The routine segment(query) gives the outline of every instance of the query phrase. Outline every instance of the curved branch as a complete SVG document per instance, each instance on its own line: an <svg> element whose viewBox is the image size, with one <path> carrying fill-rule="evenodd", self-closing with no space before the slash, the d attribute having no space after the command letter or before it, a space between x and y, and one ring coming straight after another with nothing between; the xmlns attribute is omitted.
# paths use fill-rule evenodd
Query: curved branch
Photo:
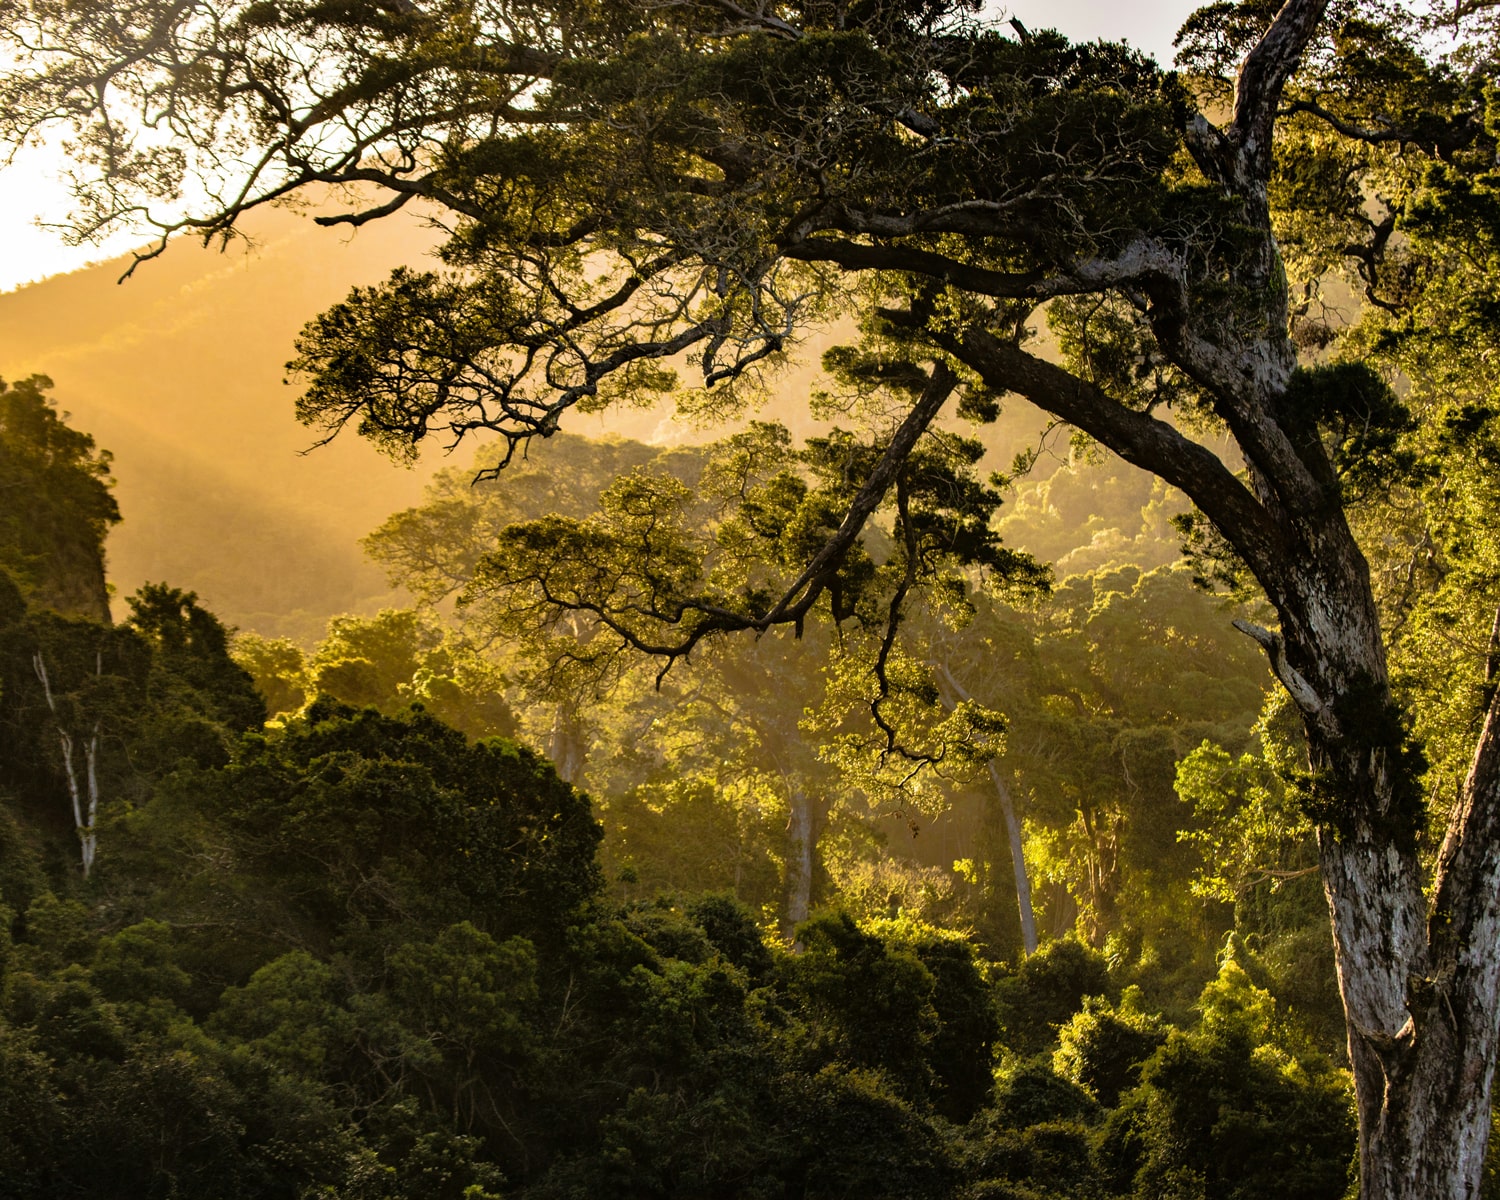
<svg viewBox="0 0 1500 1200"><path fill-rule="evenodd" d="M1329 0L1287 0L1261 39L1245 59L1237 80L1232 124L1237 144L1241 183L1264 183L1269 177L1272 160L1272 132L1285 84L1297 67L1306 48L1314 37Z"/></svg>
<svg viewBox="0 0 1500 1200"><path fill-rule="evenodd" d="M936 342L960 361L973 368L990 388L1017 393L1090 435L1129 462L1156 474L1185 493L1226 536L1269 591L1281 577L1286 556L1279 529L1251 492L1214 453L1160 419L1125 407L1097 386L986 331L971 331L960 337L941 333L933 335Z"/></svg>
<svg viewBox="0 0 1500 1200"><path fill-rule="evenodd" d="M944 363L939 362L935 366L928 384L896 432L886 450L856 495L838 530L814 557L802 574L785 592L782 599L766 615L762 628L791 619L800 621L831 580L839 564L863 528L865 522L880 504L918 440L930 425L958 383L957 375Z"/></svg>
<svg viewBox="0 0 1500 1200"><path fill-rule="evenodd" d="M1144 239L1134 242L1120 255L1112 259L1089 260L1068 271L1050 273L1039 271L1012 273L974 266L935 252L907 246L875 245L828 237L816 236L793 242L782 249L783 256L801 261L829 262L849 270L881 270L900 271L929 278L972 292L997 298L1044 300L1060 296L1083 294L1176 273L1178 265L1160 244Z"/></svg>
<svg viewBox="0 0 1500 1200"><path fill-rule="evenodd" d="M1370 145L1393 143L1403 146L1412 145L1428 149L1438 158L1447 160L1456 152L1470 145L1484 128L1479 113L1467 113L1450 121L1437 115L1430 114L1413 125L1400 127L1383 123L1378 127L1362 126L1346 119L1312 99L1299 98L1288 103L1277 115L1284 116L1304 114L1316 117L1344 137Z"/></svg>
<svg viewBox="0 0 1500 1200"><path fill-rule="evenodd" d="M710 635L739 632L763 632L777 625L793 625L797 630L819 599L834 584L845 557L894 483L920 437L929 427L959 383L955 371L940 361L934 368L928 383L852 500L837 530L827 539L798 577L762 612L738 610L704 597L663 595L649 589L645 599L611 603L608 594L620 580L605 581L603 598L570 590L565 596L553 590L545 573L527 574L523 580L540 589L543 606L586 613L620 639L623 647L663 661L656 680L660 683L677 659L686 657ZM647 617L658 629L654 632L637 630L628 619L630 615ZM662 636L661 626L677 626L682 634L674 638ZM606 658L617 650L597 656Z"/></svg>
<svg viewBox="0 0 1500 1200"><path fill-rule="evenodd" d="M1244 619L1236 618L1231 622L1234 627L1257 642L1266 653L1273 671L1303 712L1313 719L1323 715L1326 706L1302 674L1295 669L1287 660L1284 641L1280 635Z"/></svg>

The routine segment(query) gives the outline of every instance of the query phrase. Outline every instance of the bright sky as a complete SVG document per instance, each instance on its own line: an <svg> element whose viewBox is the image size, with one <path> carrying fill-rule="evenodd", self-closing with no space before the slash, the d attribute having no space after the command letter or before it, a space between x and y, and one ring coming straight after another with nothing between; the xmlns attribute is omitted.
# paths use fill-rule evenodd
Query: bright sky
<svg viewBox="0 0 1500 1200"><path fill-rule="evenodd" d="M139 235L119 234L101 246L67 247L54 231L38 227L37 222L67 211L67 191L58 179L62 158L56 150L26 152L12 166L0 172L0 291L7 291L30 282L117 255L148 239ZM1005 7L1032 30L1054 27L1076 40L1122 38L1154 54L1161 62L1171 62L1171 41L1184 18L1199 5L1199 0L1148 0L1144 3L1127 0L1012 0Z"/></svg>

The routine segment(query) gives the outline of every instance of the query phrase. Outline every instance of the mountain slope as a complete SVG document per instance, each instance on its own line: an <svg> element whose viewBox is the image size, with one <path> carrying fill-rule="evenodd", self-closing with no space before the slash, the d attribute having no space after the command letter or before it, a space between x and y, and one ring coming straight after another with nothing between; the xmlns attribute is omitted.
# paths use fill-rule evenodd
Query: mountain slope
<svg viewBox="0 0 1500 1200"><path fill-rule="evenodd" d="M110 540L110 578L119 594L159 578L195 591L229 622L267 632L316 633L328 613L372 606L387 594L382 574L364 560L356 541L394 509L413 503L440 455L413 471L396 467L353 437L305 454L314 439L292 416L293 391L283 384L283 365L301 323L360 283L373 282L399 262L420 262L431 235L416 221L383 222L349 239L286 211L261 215L250 228L256 248L234 247L222 254L182 242L117 287L126 260L109 262L0 295L0 378L48 373L59 405L115 455L117 496L126 519Z"/></svg>

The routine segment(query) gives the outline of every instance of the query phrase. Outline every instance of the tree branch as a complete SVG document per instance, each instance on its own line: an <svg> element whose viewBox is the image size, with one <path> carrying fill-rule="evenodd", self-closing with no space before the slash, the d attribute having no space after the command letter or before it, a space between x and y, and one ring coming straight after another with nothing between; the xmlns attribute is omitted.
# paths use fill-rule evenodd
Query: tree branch
<svg viewBox="0 0 1500 1200"><path fill-rule="evenodd" d="M769 607L760 612L734 609L715 599L663 591L660 579L646 578L638 589L624 576L602 574L599 563L591 557L585 565L591 577L582 591L564 576L561 592L554 590L547 568L529 566L513 575L497 572L489 580L503 587L532 586L540 591L540 607L557 611L585 612L621 640L619 648L596 651L587 661L594 663L610 659L626 648L664 661L657 678L659 684L678 658L686 657L709 635L747 631L762 632L778 624L798 627L835 580L845 557L895 481L916 444L958 385L957 374L941 361L934 366L928 383L852 500L837 530L827 539L800 574ZM680 627L680 637L664 636L663 625ZM630 618L644 618L652 628L640 629Z"/></svg>
<svg viewBox="0 0 1500 1200"><path fill-rule="evenodd" d="M998 298L1043 300L1066 295L1079 295L1177 272L1177 263L1161 245L1147 239L1138 239L1116 258L1090 260L1067 271L1009 273L973 266L934 252L907 246L875 245L815 235L783 247L782 256L802 261L828 262L850 270L884 270L908 272L980 294Z"/></svg>
<svg viewBox="0 0 1500 1200"><path fill-rule="evenodd" d="M1156 474L1185 493L1225 535L1264 585L1279 579L1285 557L1278 529L1252 494L1215 454L1156 417L1129 409L1096 386L985 331L970 331L961 337L940 333L932 336L939 345L979 373L988 387L1019 394L1088 434L1132 464Z"/></svg>
<svg viewBox="0 0 1500 1200"><path fill-rule="evenodd" d="M1284 641L1280 635L1244 619L1237 618L1232 621L1234 627L1254 640L1265 650L1273 671L1303 712L1313 718L1321 717L1327 707L1309 682L1287 660Z"/></svg>
<svg viewBox="0 0 1500 1200"><path fill-rule="evenodd" d="M857 493L838 530L814 557L802 574L785 592L782 599L766 614L761 628L793 618L800 620L827 585L838 565L863 528L865 522L880 504L921 435L925 432L957 385L957 376L945 363L939 362L934 367L929 383L896 432L879 461ZM797 594L807 588L799 600Z"/></svg>
<svg viewBox="0 0 1500 1200"><path fill-rule="evenodd" d="M1428 939L1431 950L1430 976L1452 982L1456 976L1480 975L1496 971L1494 947L1500 920L1500 691L1492 697L1459 799L1450 817L1446 836L1439 855L1429 909ZM1449 994L1460 1002L1474 989L1450 986ZM1493 1020L1493 1012L1471 1014L1469 1020Z"/></svg>
<svg viewBox="0 0 1500 1200"><path fill-rule="evenodd" d="M1272 131L1286 82L1295 71L1324 14L1329 0L1287 0L1261 39L1245 59L1237 79L1232 124L1237 145L1241 183L1264 183L1268 180L1272 159Z"/></svg>

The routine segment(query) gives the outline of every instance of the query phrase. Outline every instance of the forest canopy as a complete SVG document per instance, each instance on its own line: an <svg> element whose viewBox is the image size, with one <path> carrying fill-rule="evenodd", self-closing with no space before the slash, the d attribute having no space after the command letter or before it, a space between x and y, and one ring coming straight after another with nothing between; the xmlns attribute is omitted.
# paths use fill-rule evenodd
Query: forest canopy
<svg viewBox="0 0 1500 1200"><path fill-rule="evenodd" d="M119 627L60 615L22 592L0 574L0 1167L8 1194L364 1198L842 1196L853 1184L874 1197L1159 1196L1165 1181L1190 1181L1214 1198L1274 1187L1309 1200L1342 1195L1355 1138L1319 905L1290 892L1260 916L1191 898L1169 835L1119 786L1091 797L1121 836L1108 956L1059 928L1029 957L990 911L1006 888L974 880L965 907L864 895L850 875L818 882L819 912L798 918L789 940L754 907L769 827L750 833L734 872L720 875L706 832L753 788L756 759L810 753L767 719L786 704L788 645L756 664L736 657L692 666L705 698L666 697L672 726L628 746L606 732L633 708L592 707L594 777L608 790L597 808L537 754L482 727L488 713L535 732L552 710L485 673L465 705L473 646L429 612L337 617L313 653L254 637L237 645L192 595L163 584L141 590ZM1079 777L1047 764L1049 740L1086 775L1130 766L1158 805L1170 803L1172 759L1204 731L1231 736L1260 696L1248 663L1220 675L1187 729L1147 682L1190 651L1200 687L1215 675L1214 604L1178 573L1122 568L1068 581L1053 608L989 612L989 637L1034 649L1015 658L1039 700L1073 691L1100 715L1073 723L1015 710L1034 754L1007 765L1029 786L1037 826L1068 830ZM554 479L559 489L661 451L573 439ZM844 853L877 832L825 764L819 784ZM377 539L390 547L461 500L483 512L504 494L446 491L440 481L429 508L396 515ZM1167 610L1173 634L1143 632L1128 664L1080 659L1080 646ZM88 753L94 810L69 812L69 757ZM1309 918L1326 954L1300 952L1285 930ZM1148 918L1164 872L1178 901L1164 922ZM438 699L477 724L471 737L437 719ZM770 738L722 759L740 728ZM1330 984L1321 1000L1298 981L1311 970ZM889 852L867 843L863 861L891 866ZM975 858L1005 853L979 833ZM1109 847L1060 854L1062 865Z"/></svg>

